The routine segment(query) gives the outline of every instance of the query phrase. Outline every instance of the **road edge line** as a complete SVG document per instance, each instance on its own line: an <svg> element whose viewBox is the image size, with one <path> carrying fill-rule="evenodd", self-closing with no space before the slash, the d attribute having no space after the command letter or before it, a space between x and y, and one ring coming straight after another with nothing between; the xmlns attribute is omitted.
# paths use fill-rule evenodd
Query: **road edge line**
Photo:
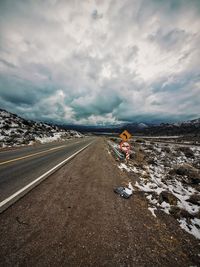
<svg viewBox="0 0 200 267"><path fill-rule="evenodd" d="M90 142L90 143L79 150L77 151L66 159L61 162L52 168L48 171L43 174L30 183L19 190L4 200L0 202L0 213L4 212L4 211L25 195L38 185L52 174L58 170L60 168L67 162L73 158L93 143L94 141Z"/></svg>

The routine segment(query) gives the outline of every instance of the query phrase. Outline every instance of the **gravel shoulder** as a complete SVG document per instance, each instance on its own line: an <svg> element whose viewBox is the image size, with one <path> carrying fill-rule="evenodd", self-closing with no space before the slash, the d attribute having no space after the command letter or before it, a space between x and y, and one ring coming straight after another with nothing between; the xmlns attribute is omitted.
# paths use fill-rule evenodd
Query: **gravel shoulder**
<svg viewBox="0 0 200 267"><path fill-rule="evenodd" d="M128 174L120 170L112 155L108 153L106 140L99 138L94 143L80 154L7 210L0 217L0 234L1 238L0 249L0 258L1 266L192 266L200 266L200 258L198 254L200 250L199 241L182 230L173 218L162 213L155 219L148 209L148 204L143 194L137 193L127 200L113 193L113 187L117 186L129 181Z"/></svg>

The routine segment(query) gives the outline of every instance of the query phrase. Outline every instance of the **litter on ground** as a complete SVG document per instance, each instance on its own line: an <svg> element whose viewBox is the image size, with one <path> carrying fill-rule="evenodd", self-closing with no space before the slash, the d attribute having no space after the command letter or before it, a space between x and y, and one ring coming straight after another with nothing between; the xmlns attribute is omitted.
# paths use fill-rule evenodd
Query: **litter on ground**
<svg viewBox="0 0 200 267"><path fill-rule="evenodd" d="M133 193L133 188L130 182L129 181L129 185L126 187L122 187L122 186L114 188L114 192L118 194L122 197L126 199L128 199Z"/></svg>

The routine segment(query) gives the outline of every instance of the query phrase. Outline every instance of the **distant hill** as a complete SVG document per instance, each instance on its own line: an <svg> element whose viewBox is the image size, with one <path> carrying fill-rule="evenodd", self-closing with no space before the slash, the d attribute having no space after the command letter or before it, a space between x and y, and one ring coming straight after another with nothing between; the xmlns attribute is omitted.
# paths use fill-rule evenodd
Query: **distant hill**
<svg viewBox="0 0 200 267"><path fill-rule="evenodd" d="M198 119L181 122L175 123L161 123L160 125L154 126L149 126L149 127L144 129L141 131L139 131L140 133L148 135L186 135L191 134L200 135L200 118Z"/></svg>
<svg viewBox="0 0 200 267"><path fill-rule="evenodd" d="M37 142L42 143L62 140L72 138L78 137L77 138L84 136L82 134L76 131L70 130L66 130L61 127L56 126L40 122L36 122L29 120L24 119L20 117L5 110L0 109L0 147L27 145L33 144Z"/></svg>
<svg viewBox="0 0 200 267"><path fill-rule="evenodd" d="M148 124L142 122L138 123L126 123L117 125L105 126L95 126L73 125L63 125L64 128L69 130L71 129L79 131L84 133L89 132L99 134L108 133L106 134L113 133L117 134L119 133L125 129L132 133L133 134L154 135L177 135L196 134L200 134L200 117L199 119L191 120L183 122L173 123L162 123L158 125Z"/></svg>

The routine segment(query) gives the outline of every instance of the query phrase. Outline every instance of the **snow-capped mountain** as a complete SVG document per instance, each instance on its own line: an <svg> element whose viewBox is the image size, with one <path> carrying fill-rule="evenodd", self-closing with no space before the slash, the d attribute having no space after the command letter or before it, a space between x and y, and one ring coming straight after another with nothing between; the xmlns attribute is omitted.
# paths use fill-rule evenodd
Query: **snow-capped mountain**
<svg viewBox="0 0 200 267"><path fill-rule="evenodd" d="M138 128L142 129L147 128L148 128L148 125L144 123L139 123L138 126Z"/></svg>
<svg viewBox="0 0 200 267"><path fill-rule="evenodd" d="M183 126L191 126L189 125L194 126L200 126L200 118L192 120L191 120L175 123L172 125L176 126L180 126L178 127Z"/></svg>
<svg viewBox="0 0 200 267"><path fill-rule="evenodd" d="M142 134L159 135L184 135L191 134L200 135L200 118L197 118L199 119L184 121L185 122L169 123L162 123L159 125L150 126L149 128L145 129L144 128Z"/></svg>
<svg viewBox="0 0 200 267"><path fill-rule="evenodd" d="M120 134L123 130L127 130L134 135L134 134L151 135L184 135L191 134L200 135L200 118L198 118L198 119L173 123L163 123L159 124L151 122L151 123L142 122L124 123L119 124L115 125L101 126L97 126L75 125L63 125L63 128L67 129L71 129L87 133L88 132L92 132L96 134L115 133Z"/></svg>
<svg viewBox="0 0 200 267"><path fill-rule="evenodd" d="M65 130L56 126L40 122L36 122L29 120L24 119L16 115L1 109L0 110L0 147L27 145L30 145L36 143L42 143L62 140L72 138L79 138L84 136L80 133L72 130Z"/></svg>

